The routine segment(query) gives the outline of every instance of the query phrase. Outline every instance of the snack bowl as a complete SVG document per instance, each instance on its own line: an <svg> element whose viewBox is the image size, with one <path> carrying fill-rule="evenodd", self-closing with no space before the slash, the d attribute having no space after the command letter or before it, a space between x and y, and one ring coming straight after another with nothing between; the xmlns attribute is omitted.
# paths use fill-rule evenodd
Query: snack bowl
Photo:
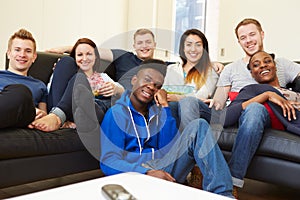
<svg viewBox="0 0 300 200"><path fill-rule="evenodd" d="M164 85L162 88L166 90L168 94L178 94L182 95L191 93L192 91L193 93L194 88L193 86L185 85Z"/></svg>

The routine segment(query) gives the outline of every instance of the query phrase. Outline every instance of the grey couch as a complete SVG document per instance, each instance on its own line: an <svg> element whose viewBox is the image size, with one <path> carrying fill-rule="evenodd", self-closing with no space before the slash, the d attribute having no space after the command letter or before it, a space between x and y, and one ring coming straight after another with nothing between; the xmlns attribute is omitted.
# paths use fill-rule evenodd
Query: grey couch
<svg viewBox="0 0 300 200"><path fill-rule="evenodd" d="M0 129L0 188L3 188L42 180L49 179L91 170L99 169L99 163L98 159L92 156L86 149L76 131L72 129L64 129L48 133L42 132L37 130L25 129L9 128L7 129ZM38 52L38 57L34 64L30 68L29 74L34 77L39 79L46 83L48 83L54 64L61 55L41 52ZM5 66L8 67L8 59Z"/></svg>
<svg viewBox="0 0 300 200"><path fill-rule="evenodd" d="M255 155L248 169L246 177L252 179L293 188L300 189L300 137L296 135L283 131L269 129L265 131L265 132L261 143L258 150ZM218 143L222 150L224 155L227 160L230 158L232 146L236 136L237 128L235 127L223 129L219 127L214 127L215 132L219 135Z"/></svg>
<svg viewBox="0 0 300 200"><path fill-rule="evenodd" d="M264 135L259 147L248 169L246 177L252 179L288 187L298 189L300 189L300 136L288 132L271 129L267 129L264 133ZM233 127L224 129L218 125L214 127L218 139L218 143L226 159L229 160L231 154L231 150L237 133L237 127ZM300 76L294 82L287 85L287 87L295 91L300 92ZM296 61L299 65L300 62Z"/></svg>
<svg viewBox="0 0 300 200"><path fill-rule="evenodd" d="M82 143L76 131L71 129L64 129L50 133L46 133L35 130L23 129L2 129L0 132L0 188L11 186L52 178L99 168L99 162L86 149ZM300 137L286 132L269 129L265 131L264 137L256 154L250 165L247 175L248 178L300 189ZM38 58L30 70L31 75L42 80L47 84L51 73L53 64L60 55L38 52ZM217 125L213 125L213 130L219 138L218 142L227 160L230 156L231 149L235 139L237 130L236 127L228 128L224 129ZM103 66L110 75L113 76L114 70L114 66L103 62Z"/></svg>

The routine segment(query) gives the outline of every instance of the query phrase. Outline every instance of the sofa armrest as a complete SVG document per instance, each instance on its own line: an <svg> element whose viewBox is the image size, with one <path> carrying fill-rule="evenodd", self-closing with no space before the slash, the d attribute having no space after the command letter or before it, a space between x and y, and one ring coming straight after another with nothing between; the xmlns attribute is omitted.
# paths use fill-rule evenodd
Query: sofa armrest
<svg viewBox="0 0 300 200"><path fill-rule="evenodd" d="M287 88L291 88L293 91L298 92L300 93L300 76L297 76L294 81L290 84L287 85Z"/></svg>

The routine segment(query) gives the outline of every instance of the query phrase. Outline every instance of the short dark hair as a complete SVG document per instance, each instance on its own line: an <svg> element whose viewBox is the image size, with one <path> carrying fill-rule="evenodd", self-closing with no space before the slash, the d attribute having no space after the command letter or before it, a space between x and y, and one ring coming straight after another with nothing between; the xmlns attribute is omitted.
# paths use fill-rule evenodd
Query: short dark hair
<svg viewBox="0 0 300 200"><path fill-rule="evenodd" d="M250 68L250 64L253 57L255 55L260 52L264 52L268 54L272 57L272 58L274 62L275 56L275 54L273 53L268 53L264 51L258 51L256 52L252 55L251 56L247 65L247 69L250 70L252 70Z"/></svg>
<svg viewBox="0 0 300 200"><path fill-rule="evenodd" d="M159 72L165 77L167 69L167 64L163 61L159 59L149 59L145 60L140 64L138 72L144 69L146 69L150 68L155 70Z"/></svg>

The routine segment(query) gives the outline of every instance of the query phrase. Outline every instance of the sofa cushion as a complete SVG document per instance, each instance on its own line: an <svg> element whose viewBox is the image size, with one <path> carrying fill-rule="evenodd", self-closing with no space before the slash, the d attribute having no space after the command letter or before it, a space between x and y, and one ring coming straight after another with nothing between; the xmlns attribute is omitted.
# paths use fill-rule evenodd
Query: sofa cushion
<svg viewBox="0 0 300 200"><path fill-rule="evenodd" d="M9 129L0 129L0 139L1 143L0 148L0 160L6 159L19 158L48 155L55 154L60 154L86 150L80 139L75 129L60 129L60 130L48 133L37 130L25 129L7 128Z"/></svg>
<svg viewBox="0 0 300 200"><path fill-rule="evenodd" d="M300 156L299 152L300 146L300 137L296 135L292 134L288 132L271 129L267 129L265 132L262 140L256 155L272 157L279 159L281 159L300 163ZM237 129L236 127L228 128L223 129L218 126L214 126L213 129L218 138L218 144L222 150L231 151L234 142L236 137Z"/></svg>

